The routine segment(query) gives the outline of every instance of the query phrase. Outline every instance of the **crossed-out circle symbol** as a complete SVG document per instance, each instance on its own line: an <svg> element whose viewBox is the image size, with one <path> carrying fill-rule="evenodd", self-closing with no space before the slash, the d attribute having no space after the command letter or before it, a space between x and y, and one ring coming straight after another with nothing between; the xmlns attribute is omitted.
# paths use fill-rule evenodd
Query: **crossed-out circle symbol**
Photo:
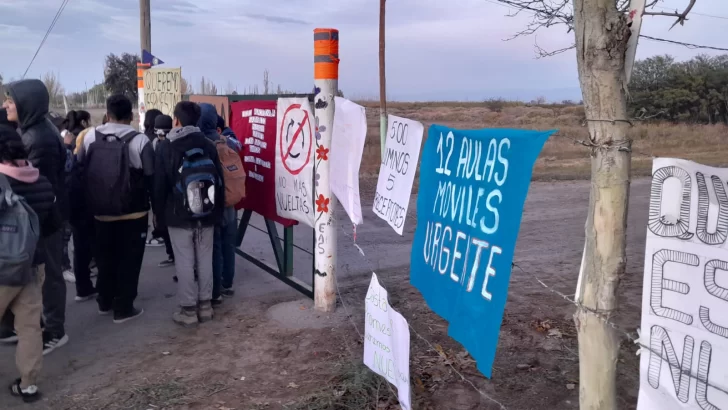
<svg viewBox="0 0 728 410"><path fill-rule="evenodd" d="M279 134L279 146L283 165L285 169L293 175L298 175L309 162L310 160L312 148L312 131L311 124L307 110L301 110L301 104L291 104L284 113ZM298 168L292 163L300 157L305 149L306 158ZM303 117L300 122L296 122L293 116L298 113L292 110L299 110L303 112ZM301 138L301 151L294 151L296 143ZM285 138L287 147L284 148L284 140ZM308 141L308 149L305 148Z"/></svg>

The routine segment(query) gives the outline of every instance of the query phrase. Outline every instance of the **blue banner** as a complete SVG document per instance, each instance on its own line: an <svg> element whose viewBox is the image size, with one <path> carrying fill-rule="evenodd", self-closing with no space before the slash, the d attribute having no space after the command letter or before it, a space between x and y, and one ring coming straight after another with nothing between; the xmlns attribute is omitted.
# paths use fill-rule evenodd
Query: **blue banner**
<svg viewBox="0 0 728 410"><path fill-rule="evenodd" d="M457 130L438 125L431 125L422 155L417 206L417 225L411 255L411 284L418 288L433 311L449 322L449 335L462 344L476 360L478 368L486 377L491 377L491 369L496 350L503 312L505 307L513 257L523 209L531 178L533 165L547 139L554 131L543 132L505 129Z"/></svg>

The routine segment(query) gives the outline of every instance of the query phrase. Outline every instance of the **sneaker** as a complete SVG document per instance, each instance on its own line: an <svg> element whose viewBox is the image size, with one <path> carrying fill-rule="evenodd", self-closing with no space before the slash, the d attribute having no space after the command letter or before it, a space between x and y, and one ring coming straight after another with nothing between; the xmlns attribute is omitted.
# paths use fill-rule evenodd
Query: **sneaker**
<svg viewBox="0 0 728 410"><path fill-rule="evenodd" d="M151 238L146 241L146 246L151 247L157 247L164 246L165 244L164 239L162 238Z"/></svg>
<svg viewBox="0 0 728 410"><path fill-rule="evenodd" d="M75 301L78 302L83 302L88 301L94 299L98 296L98 291L94 290L87 294L79 294L75 297Z"/></svg>
<svg viewBox="0 0 728 410"><path fill-rule="evenodd" d="M222 297L228 298L232 298L234 296L235 292L233 289L234 288L228 288L222 287L221 293Z"/></svg>
<svg viewBox="0 0 728 410"><path fill-rule="evenodd" d="M144 309L139 309L132 307L131 311L124 314L116 312L114 314L114 318L113 322L117 324L121 324L137 318L144 313Z"/></svg>
<svg viewBox="0 0 728 410"><path fill-rule="evenodd" d="M43 355L46 355L63 346L68 343L69 337L65 334L61 335L53 334L49 332L43 332Z"/></svg>
<svg viewBox="0 0 728 410"><path fill-rule="evenodd" d="M111 304L102 304L97 297L98 311L99 315L104 316L111 314L113 310Z"/></svg>
<svg viewBox="0 0 728 410"><path fill-rule="evenodd" d="M200 302L197 314L200 323L211 321L213 319L214 313L210 300L205 302Z"/></svg>
<svg viewBox="0 0 728 410"><path fill-rule="evenodd" d="M179 308L181 309L173 314L173 320L175 323L184 327L192 327L196 326L199 322L197 312L195 308Z"/></svg>
<svg viewBox="0 0 728 410"><path fill-rule="evenodd" d="M19 397L26 403L32 403L36 401L42 397L36 385L29 386L25 389L21 388L21 379L16 379L14 383L9 386L10 391L12 396Z"/></svg>
<svg viewBox="0 0 728 410"><path fill-rule="evenodd" d="M216 307L222 305L223 301L223 297L221 296L219 296L219 297L215 299L215 298L210 301L212 307Z"/></svg>
<svg viewBox="0 0 728 410"><path fill-rule="evenodd" d="M9 329L4 329L0 330L0 343L7 344L12 344L17 343L18 339L17 333L15 330Z"/></svg>
<svg viewBox="0 0 728 410"><path fill-rule="evenodd" d="M172 258L168 258L167 260L161 261L158 265L158 266L163 268L166 267L170 267L175 265L175 260Z"/></svg>
<svg viewBox="0 0 728 410"><path fill-rule="evenodd" d="M68 269L63 271L63 276L64 280L70 283L75 283L76 281L75 275L73 271L74 270Z"/></svg>

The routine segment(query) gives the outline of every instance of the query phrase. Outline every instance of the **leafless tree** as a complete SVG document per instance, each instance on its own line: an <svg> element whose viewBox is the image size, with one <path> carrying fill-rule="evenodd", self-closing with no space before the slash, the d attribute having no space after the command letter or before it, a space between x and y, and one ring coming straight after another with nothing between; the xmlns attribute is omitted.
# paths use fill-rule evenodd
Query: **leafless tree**
<svg viewBox="0 0 728 410"><path fill-rule="evenodd" d="M263 75L263 93L264 95L268 95L270 90L270 86L271 84L269 78L269 70L265 68Z"/></svg>
<svg viewBox="0 0 728 410"><path fill-rule="evenodd" d="M218 94L218 90L216 86L212 81L208 80L206 80L204 76L201 78L200 87L200 94L205 95L216 95Z"/></svg>
<svg viewBox="0 0 728 410"><path fill-rule="evenodd" d="M536 46L538 56L545 56L575 48L589 136L588 144L592 149L592 179L589 211L586 226L586 244L577 298L580 304L574 316L578 334L580 369L580 410L618 410L616 391L616 368L618 361L619 339L615 331L604 319L610 317L617 308L617 288L625 270L626 225L631 163L631 142L627 136L627 127L631 124L627 116L627 76L625 70L626 54L631 33L628 12L630 0L497 0L517 9L513 16L524 12L532 15L531 23L513 36L531 35L540 30L561 24L576 37L574 45L565 49L548 51ZM674 26L685 22L696 0L682 0L688 3L683 10L670 13L653 11L659 0L647 0L646 16L668 16L676 19Z"/></svg>
<svg viewBox="0 0 728 410"><path fill-rule="evenodd" d="M181 82L181 88L182 94L194 94L194 90L191 84L186 78L182 77Z"/></svg>
<svg viewBox="0 0 728 410"><path fill-rule="evenodd" d="M225 86L224 90L225 94L233 94L236 90L236 86L233 85L231 81L228 81Z"/></svg>
<svg viewBox="0 0 728 410"><path fill-rule="evenodd" d="M48 90L50 102L51 106L58 106L62 105L62 99L65 91L63 87L60 82L60 80L54 72L48 72L43 76L42 80Z"/></svg>

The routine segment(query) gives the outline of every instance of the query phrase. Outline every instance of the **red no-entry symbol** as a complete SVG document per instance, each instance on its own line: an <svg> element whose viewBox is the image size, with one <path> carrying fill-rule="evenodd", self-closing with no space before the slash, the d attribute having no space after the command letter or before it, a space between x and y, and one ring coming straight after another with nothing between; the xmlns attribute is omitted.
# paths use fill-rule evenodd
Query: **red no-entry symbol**
<svg viewBox="0 0 728 410"><path fill-rule="evenodd" d="M282 162L285 169L293 175L298 175L309 162L311 156L313 140L311 122L307 111L302 109L300 104L293 104L288 107L283 116L279 133L279 145ZM302 153L305 153L305 160L300 159ZM301 143L299 149L297 142ZM284 146L284 140L287 142Z"/></svg>

